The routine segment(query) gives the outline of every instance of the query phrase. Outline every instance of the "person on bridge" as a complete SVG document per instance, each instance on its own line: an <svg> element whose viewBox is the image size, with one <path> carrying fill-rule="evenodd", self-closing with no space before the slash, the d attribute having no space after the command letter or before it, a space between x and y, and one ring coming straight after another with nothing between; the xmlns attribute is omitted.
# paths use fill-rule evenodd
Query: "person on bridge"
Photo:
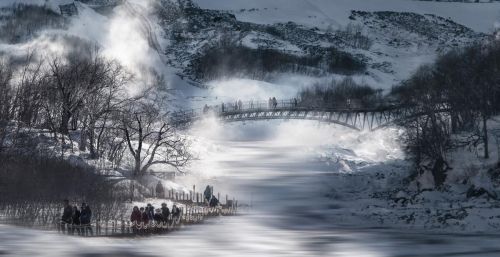
<svg viewBox="0 0 500 257"><path fill-rule="evenodd" d="M241 110L242 110L243 106L243 104L241 100L238 100L238 109Z"/></svg>
<svg viewBox="0 0 500 257"><path fill-rule="evenodd" d="M273 104L273 108L276 109L277 107L277 103L278 105L277 100L274 96L272 99Z"/></svg>
<svg viewBox="0 0 500 257"><path fill-rule="evenodd" d="M162 181L158 181L157 185L156 186L156 198L163 198L164 196L164 188L161 182Z"/></svg>
<svg viewBox="0 0 500 257"><path fill-rule="evenodd" d="M296 106L297 108L298 104L297 98L293 98L293 102L295 108Z"/></svg>
<svg viewBox="0 0 500 257"><path fill-rule="evenodd" d="M225 110L225 106L223 102L222 101L221 108L221 112L224 112Z"/></svg>

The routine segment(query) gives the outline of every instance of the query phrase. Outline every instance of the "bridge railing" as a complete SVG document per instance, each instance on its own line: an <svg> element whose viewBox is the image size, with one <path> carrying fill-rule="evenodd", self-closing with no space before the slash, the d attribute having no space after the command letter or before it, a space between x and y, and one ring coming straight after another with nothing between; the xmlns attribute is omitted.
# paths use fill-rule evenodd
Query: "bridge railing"
<svg viewBox="0 0 500 257"><path fill-rule="evenodd" d="M294 98L292 99L284 99L273 101L252 101L254 100L246 101L225 102L215 105L206 105L202 108L176 111L171 114L172 121L179 123L188 122L206 115L214 114L218 116L225 114L233 114L256 111L296 110L299 111L374 111L380 109L393 107L392 103L373 103L370 108L363 107L359 102L354 99L349 99L327 107L318 105L301 102L300 100Z"/></svg>

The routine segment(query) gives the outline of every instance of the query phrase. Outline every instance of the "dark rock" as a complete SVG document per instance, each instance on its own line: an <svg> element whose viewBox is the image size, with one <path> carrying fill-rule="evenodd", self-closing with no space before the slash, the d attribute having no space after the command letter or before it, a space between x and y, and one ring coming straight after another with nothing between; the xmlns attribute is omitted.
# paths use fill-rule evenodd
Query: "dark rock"
<svg viewBox="0 0 500 257"><path fill-rule="evenodd" d="M480 197L484 195L488 198L486 199L492 199L497 200L497 196L495 192L491 192L481 187L480 188L476 188L473 184L468 190L466 196L468 197L466 198L471 198L475 197L476 198Z"/></svg>

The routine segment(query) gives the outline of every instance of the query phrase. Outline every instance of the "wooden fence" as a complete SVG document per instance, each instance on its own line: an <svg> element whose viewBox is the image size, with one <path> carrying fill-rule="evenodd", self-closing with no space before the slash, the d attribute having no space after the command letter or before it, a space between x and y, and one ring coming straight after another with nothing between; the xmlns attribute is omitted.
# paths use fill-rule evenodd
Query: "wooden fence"
<svg viewBox="0 0 500 257"><path fill-rule="evenodd" d="M203 194L200 192L196 192L196 186L193 184L193 188L187 193L183 191L181 192L177 192L172 189L164 191L163 194L158 195L156 192L156 187L151 187L150 189L151 193L151 197L166 199L169 199L175 202L186 204L190 204L201 205L205 204ZM234 198L230 199L228 195L225 195L225 199L221 199L221 194L217 193L216 197L222 206L228 208L232 207L237 206L237 200Z"/></svg>

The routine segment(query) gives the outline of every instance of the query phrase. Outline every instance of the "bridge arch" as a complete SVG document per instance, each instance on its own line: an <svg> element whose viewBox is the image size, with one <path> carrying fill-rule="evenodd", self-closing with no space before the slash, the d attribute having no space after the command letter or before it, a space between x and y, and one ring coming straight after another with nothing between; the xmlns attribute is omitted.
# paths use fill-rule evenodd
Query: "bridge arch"
<svg viewBox="0 0 500 257"><path fill-rule="evenodd" d="M274 105L264 102L253 102L253 101L212 106L207 105L201 109L183 110L172 113L170 121L173 125L181 128L186 127L196 121L212 115L224 122L258 121L261 120L310 120L335 124L359 131L366 130L374 131L392 124L401 117L406 115L407 108L397 108L394 106L389 106L373 108L353 108L349 106L340 106L333 108L326 108L306 106L302 106L294 99L282 101Z"/></svg>

